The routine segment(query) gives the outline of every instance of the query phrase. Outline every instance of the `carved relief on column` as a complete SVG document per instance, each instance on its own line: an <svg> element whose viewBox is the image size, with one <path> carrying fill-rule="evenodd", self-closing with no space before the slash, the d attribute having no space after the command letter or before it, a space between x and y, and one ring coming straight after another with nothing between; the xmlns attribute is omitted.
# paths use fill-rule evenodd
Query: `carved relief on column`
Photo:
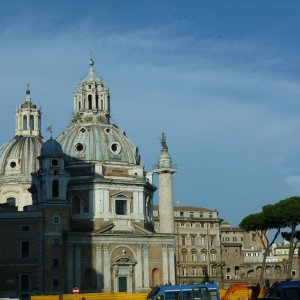
<svg viewBox="0 0 300 300"><path fill-rule="evenodd" d="M173 245L169 245L169 271L170 269L169 276L169 281L171 284L175 284L175 249Z"/></svg>
<svg viewBox="0 0 300 300"><path fill-rule="evenodd" d="M143 258L144 266L144 288L148 288L150 287L149 276L149 244L144 244L143 247L144 260Z"/></svg>
<svg viewBox="0 0 300 300"><path fill-rule="evenodd" d="M162 246L162 251L163 267L162 265L163 269L163 284L168 284L168 278L169 280L168 271L168 245L164 244Z"/></svg>
<svg viewBox="0 0 300 300"><path fill-rule="evenodd" d="M102 279L103 277L102 262L103 257L102 252L102 244L96 244L96 265L97 283L97 289L100 290L102 289Z"/></svg>

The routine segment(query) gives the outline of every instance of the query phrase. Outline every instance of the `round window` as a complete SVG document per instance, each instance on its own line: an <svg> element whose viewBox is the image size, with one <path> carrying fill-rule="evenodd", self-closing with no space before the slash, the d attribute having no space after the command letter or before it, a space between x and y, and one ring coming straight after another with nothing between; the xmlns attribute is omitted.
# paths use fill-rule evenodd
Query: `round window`
<svg viewBox="0 0 300 300"><path fill-rule="evenodd" d="M82 127L80 130L80 132L85 133L86 131L86 129Z"/></svg>
<svg viewBox="0 0 300 300"><path fill-rule="evenodd" d="M113 142L110 146L110 150L115 154L119 154L121 150L121 147L119 143L115 142Z"/></svg>
<svg viewBox="0 0 300 300"><path fill-rule="evenodd" d="M15 168L16 166L16 162L14 161L13 160L10 164L11 169L12 168Z"/></svg>
<svg viewBox="0 0 300 300"><path fill-rule="evenodd" d="M78 152L82 152L84 149L84 147L82 143L77 143L75 147Z"/></svg>
<svg viewBox="0 0 300 300"><path fill-rule="evenodd" d="M106 128L105 131L107 134L110 133L110 128Z"/></svg>

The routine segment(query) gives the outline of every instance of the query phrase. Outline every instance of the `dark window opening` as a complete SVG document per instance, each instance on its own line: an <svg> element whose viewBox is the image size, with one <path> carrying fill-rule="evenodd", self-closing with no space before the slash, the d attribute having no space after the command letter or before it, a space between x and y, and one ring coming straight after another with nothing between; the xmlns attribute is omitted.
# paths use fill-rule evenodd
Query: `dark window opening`
<svg viewBox="0 0 300 300"><path fill-rule="evenodd" d="M30 130L34 130L34 116L31 115L30 118Z"/></svg>
<svg viewBox="0 0 300 300"><path fill-rule="evenodd" d="M59 259L58 258L54 258L52 262L52 265L55 269L55 267L59 267Z"/></svg>
<svg viewBox="0 0 300 300"><path fill-rule="evenodd" d="M58 288L59 286L59 279L53 279L52 284L53 284L53 288Z"/></svg>
<svg viewBox="0 0 300 300"><path fill-rule="evenodd" d="M29 257L30 249L30 245L29 241L21 241L21 257L23 258L27 258Z"/></svg>
<svg viewBox="0 0 300 300"><path fill-rule="evenodd" d="M8 198L7 199L7 204L11 206L16 206L16 198L12 197Z"/></svg>
<svg viewBox="0 0 300 300"><path fill-rule="evenodd" d="M23 117L23 130L27 130L27 117L25 114Z"/></svg>
<svg viewBox="0 0 300 300"><path fill-rule="evenodd" d="M14 161L10 163L10 167L13 168L17 167L16 166L16 161L15 163Z"/></svg>
<svg viewBox="0 0 300 300"><path fill-rule="evenodd" d="M72 213L75 214L79 214L80 212L80 198L76 196L74 198L73 196L72 203Z"/></svg>
<svg viewBox="0 0 300 300"><path fill-rule="evenodd" d="M54 197L58 197L59 195L59 184L58 180L53 180L52 185L52 196Z"/></svg>
<svg viewBox="0 0 300 300"><path fill-rule="evenodd" d="M76 143L76 147L75 145L77 151L79 152L83 151L84 147L83 148L83 144L79 143L77 145Z"/></svg>
<svg viewBox="0 0 300 300"><path fill-rule="evenodd" d="M53 159L52 162L52 166L58 166L58 160L57 159Z"/></svg>
<svg viewBox="0 0 300 300"><path fill-rule="evenodd" d="M29 275L27 274L22 274L20 280L21 281L20 284L21 291L28 291L29 289Z"/></svg>
<svg viewBox="0 0 300 300"><path fill-rule="evenodd" d="M88 109L92 109L92 95L88 95Z"/></svg>
<svg viewBox="0 0 300 300"><path fill-rule="evenodd" d="M28 225L22 225L21 228L22 233L23 232L27 232L30 231L30 226Z"/></svg>
<svg viewBox="0 0 300 300"><path fill-rule="evenodd" d="M115 210L117 215L126 215L127 213L127 201L125 200L116 200L115 203Z"/></svg>
<svg viewBox="0 0 300 300"><path fill-rule="evenodd" d="M100 96L96 95L96 109L100 108L99 107L99 97Z"/></svg>

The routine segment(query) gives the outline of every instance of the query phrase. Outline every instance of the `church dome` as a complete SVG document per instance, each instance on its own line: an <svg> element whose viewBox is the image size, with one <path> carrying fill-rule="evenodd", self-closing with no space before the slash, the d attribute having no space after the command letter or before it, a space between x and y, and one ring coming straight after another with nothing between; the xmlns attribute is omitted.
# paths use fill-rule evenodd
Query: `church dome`
<svg viewBox="0 0 300 300"><path fill-rule="evenodd" d="M5 175L16 175L21 174L30 176L30 174L38 169L38 160L36 159L40 153L40 150L44 140L39 136L15 136L14 138L0 147L0 176Z"/></svg>
<svg viewBox="0 0 300 300"><path fill-rule="evenodd" d="M140 158L137 147L133 144L131 140L127 138L125 132L121 132L115 125L102 123L95 123L84 122L80 123L73 123L68 127L58 136L57 140L61 145L66 156L66 162L79 160L86 161L92 161L115 162L134 164L140 164Z"/></svg>
<svg viewBox="0 0 300 300"><path fill-rule="evenodd" d="M55 140L51 138L45 142L41 148L41 157L47 157L52 156L59 157L63 156L63 151L61 145Z"/></svg>

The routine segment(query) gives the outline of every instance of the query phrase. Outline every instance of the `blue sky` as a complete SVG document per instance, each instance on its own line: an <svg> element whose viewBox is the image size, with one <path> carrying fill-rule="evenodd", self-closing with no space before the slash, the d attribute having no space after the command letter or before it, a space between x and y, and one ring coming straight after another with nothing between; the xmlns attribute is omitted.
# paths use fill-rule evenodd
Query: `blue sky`
<svg viewBox="0 0 300 300"><path fill-rule="evenodd" d="M67 126L71 119L73 103L73 87L88 73L88 60L92 50L97 75L111 88L112 121L124 130L140 149L146 170L150 171L157 160L160 150L160 136L162 131L166 132L169 149L178 170L174 177L174 204L208 207L219 210L220 217L236 225L249 213L259 211L262 206L300 193L300 18L300 1L211 1L157 1L95 0L85 1L11 1L1 0L0 5L0 62L1 144L14 137L14 113L16 106L24 101L26 88L29 81L33 102L41 106L43 136L48 138L45 128L52 123L55 137Z"/></svg>

